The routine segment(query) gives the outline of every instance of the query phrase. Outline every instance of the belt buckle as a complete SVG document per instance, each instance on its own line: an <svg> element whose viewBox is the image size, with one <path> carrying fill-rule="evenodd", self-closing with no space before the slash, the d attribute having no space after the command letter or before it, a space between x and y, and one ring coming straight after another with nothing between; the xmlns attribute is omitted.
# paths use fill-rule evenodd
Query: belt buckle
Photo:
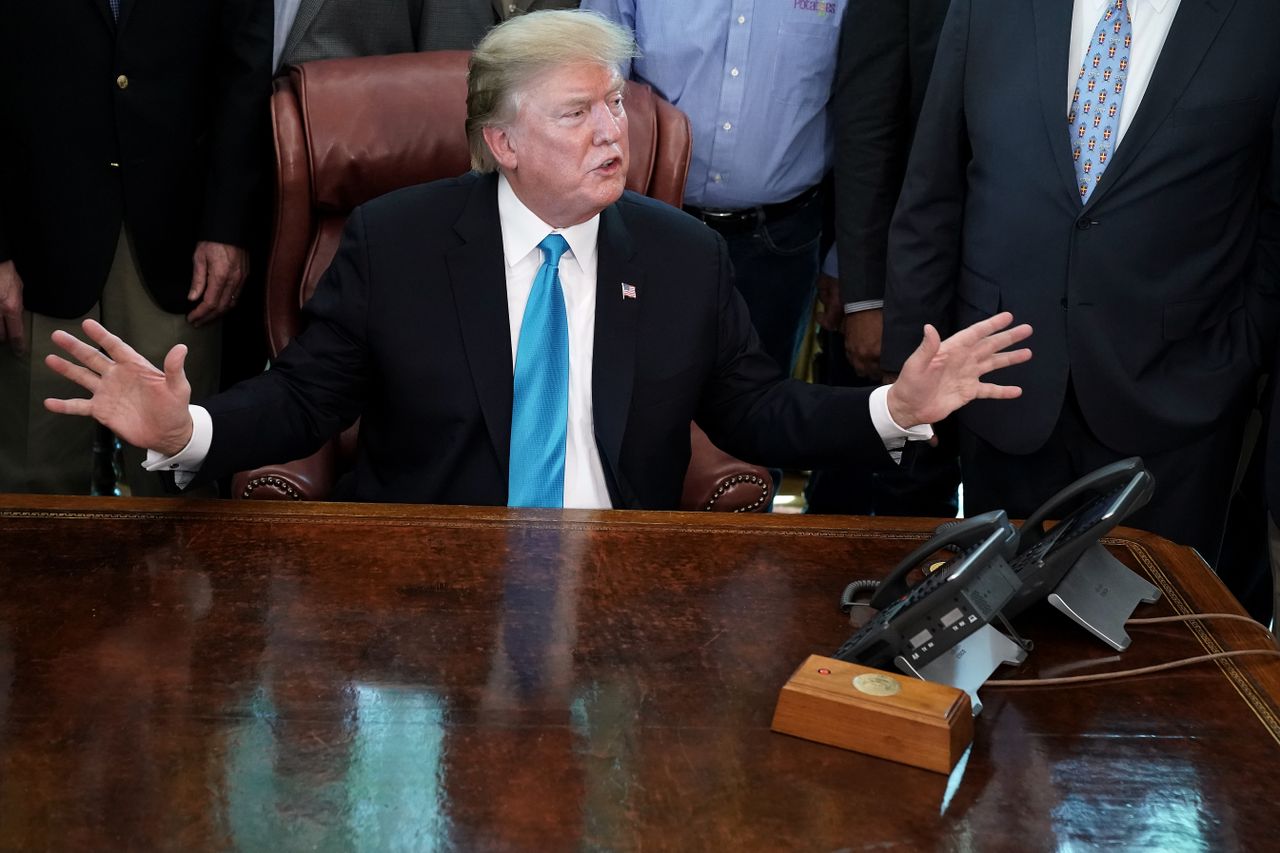
<svg viewBox="0 0 1280 853"><path fill-rule="evenodd" d="M744 210L735 211L701 210L703 221L710 225L718 225L724 227L757 227L763 220L761 208L757 207Z"/></svg>

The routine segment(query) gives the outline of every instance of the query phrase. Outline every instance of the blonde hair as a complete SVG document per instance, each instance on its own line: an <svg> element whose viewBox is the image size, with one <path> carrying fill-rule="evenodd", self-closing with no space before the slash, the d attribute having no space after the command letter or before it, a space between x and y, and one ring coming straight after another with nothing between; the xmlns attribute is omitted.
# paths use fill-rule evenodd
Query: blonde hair
<svg viewBox="0 0 1280 853"><path fill-rule="evenodd" d="M515 17L493 28L475 48L469 63L466 130L473 168L480 171L494 171L497 164L483 137L483 128L507 124L514 119L521 87L537 74L554 67L585 62L597 63L618 70L623 62L638 55L635 41L628 30L593 12L582 10L546 10Z"/></svg>

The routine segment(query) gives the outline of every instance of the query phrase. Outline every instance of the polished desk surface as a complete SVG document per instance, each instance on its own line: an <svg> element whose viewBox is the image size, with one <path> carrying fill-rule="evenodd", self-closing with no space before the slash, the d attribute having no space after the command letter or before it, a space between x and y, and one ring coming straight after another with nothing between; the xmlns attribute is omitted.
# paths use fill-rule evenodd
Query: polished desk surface
<svg viewBox="0 0 1280 853"><path fill-rule="evenodd" d="M749 849L1064 850L1263 850L1280 845L1280 659L1246 657L1122 681L1070 688L985 688L974 743L950 777L769 732L778 689L808 653L830 653L851 631L834 604L847 579L882 574L924 537L930 523L895 519L532 511L430 507L14 497L0 498L0 849L109 850ZM1039 643L1027 665L998 675L1034 677L1127 667L1226 649L1267 647L1269 636L1251 625L1222 621L1134 627L1131 650L1116 655L1048 610L1029 613L1025 632ZM1160 586L1164 598L1138 615L1242 610L1192 553L1146 533L1128 532L1106 541L1122 560Z"/></svg>

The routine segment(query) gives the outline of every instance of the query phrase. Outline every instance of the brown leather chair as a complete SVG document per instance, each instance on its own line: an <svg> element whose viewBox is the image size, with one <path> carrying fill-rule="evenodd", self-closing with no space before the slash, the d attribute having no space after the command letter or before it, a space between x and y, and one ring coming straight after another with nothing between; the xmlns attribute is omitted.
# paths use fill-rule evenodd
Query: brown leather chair
<svg viewBox="0 0 1280 853"><path fill-rule="evenodd" d="M463 174L471 167L464 129L468 51L435 52L317 61L295 67L275 84L272 107L277 163L276 218L267 276L266 321L272 355L277 355L301 329L300 309L335 254L346 218L357 205L400 187ZM682 202L691 145L689 123L684 114L641 84L630 84L627 95L631 157L627 188L677 206ZM772 481L765 470L742 462L715 448L696 425L691 425L692 459L684 486L681 508L744 511L764 509L772 495ZM238 474L232 487L237 497L261 499L310 499L326 497L336 475L353 457L357 424L309 458Z"/></svg>

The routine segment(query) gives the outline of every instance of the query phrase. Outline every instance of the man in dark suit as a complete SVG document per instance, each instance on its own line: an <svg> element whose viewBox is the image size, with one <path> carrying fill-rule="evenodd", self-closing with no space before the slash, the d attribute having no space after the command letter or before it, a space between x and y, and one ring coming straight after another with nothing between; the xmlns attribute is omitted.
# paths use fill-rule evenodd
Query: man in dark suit
<svg viewBox="0 0 1280 853"><path fill-rule="evenodd" d="M261 142L267 131L271 8L269 0L70 0L58 3L0 0L0 73L7 82L0 92L0 311L2 322L0 363L0 491L89 492L92 425L46 417L42 399L71 389L30 362L41 358L52 328L76 328L85 316L103 318L135 339L142 351L157 359L180 341L190 349L192 381L204 394L217 388L221 328L215 321L235 302L244 277L254 186L262 179Z"/></svg>
<svg viewBox="0 0 1280 853"><path fill-rule="evenodd" d="M635 50L627 31L584 12L544 12L521 17L496 28L475 51L469 77L467 130L477 174L401 190L364 205L353 213L334 261L307 307L308 325L267 373L189 409L181 347L168 353L162 374L96 323L85 327L104 355L64 333L56 338L83 366L52 357L49 366L93 392L89 400L49 400L52 411L95 416L133 443L156 451L148 467L209 478L260 463L303 457L358 416L362 418L356 465L340 496L359 500L663 509L677 506L690 453L688 425L695 417L719 445L740 455L782 465L845 457L889 465L886 447L907 439L910 428L936 420L974 397L1011 397L1019 392L980 381L985 372L1029 358L1029 351L1002 351L1031 333L1002 314L941 342L932 328L895 385L873 391L817 388L785 378L759 347L744 305L733 286L723 239L678 210L623 191L627 169L627 124L618 65Z"/></svg>
<svg viewBox="0 0 1280 853"><path fill-rule="evenodd" d="M815 364L815 379L831 385L858 386L879 384L887 237L949 0L916 0L888 3L878 0L851 0L842 23L835 79L829 107L834 124L836 157L834 215L840 277L820 280L824 307L821 354ZM940 425L938 446L914 443L911 456L895 469L877 472L863 467L815 470L806 489L809 512L890 515L954 516L959 467L952 424Z"/></svg>
<svg viewBox="0 0 1280 853"><path fill-rule="evenodd" d="M1241 436L1241 420L1274 316L1274 295L1280 272L1280 139L1278 120L1280 6L1270 0L1098 0L1007 2L1003 0L952 0L890 238L883 364L890 371L902 364L923 321L960 325L997 310L1010 310L1037 328L1037 359L1000 375L1026 388L1024 397L1005 407L975 404L960 414L966 510L1000 507L1023 517L1060 487L1105 462L1138 453L1157 477L1155 498L1132 522L1196 547L1211 563L1216 558Z"/></svg>
<svg viewBox="0 0 1280 853"><path fill-rule="evenodd" d="M448 0L275 0L277 29L274 67L328 58L376 55L446 49L471 49L492 26L515 15L539 9L578 7L576 0Z"/></svg>

